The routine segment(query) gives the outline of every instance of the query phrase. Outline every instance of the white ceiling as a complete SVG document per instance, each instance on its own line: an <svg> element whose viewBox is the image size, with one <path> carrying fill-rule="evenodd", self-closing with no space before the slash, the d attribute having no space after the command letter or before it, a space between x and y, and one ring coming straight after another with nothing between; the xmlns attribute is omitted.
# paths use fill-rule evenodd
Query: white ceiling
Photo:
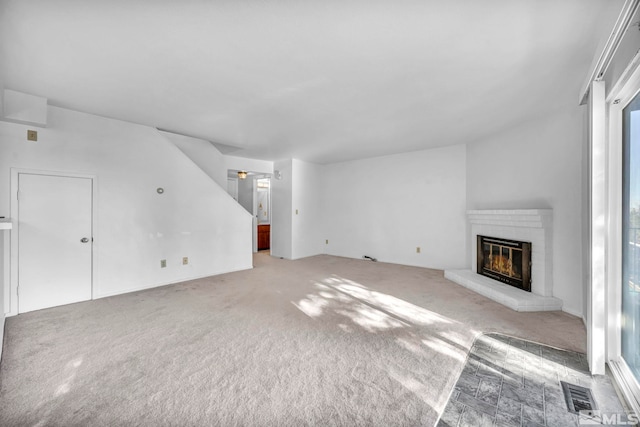
<svg viewBox="0 0 640 427"><path fill-rule="evenodd" d="M326 163L474 141L572 103L577 105L578 94L601 38L608 35L621 8L623 0L396 0L392 1L304 0L127 0L3 0L0 21L1 68L7 88L47 97L50 104L166 129L242 149L232 154L270 160L290 158Z"/></svg>

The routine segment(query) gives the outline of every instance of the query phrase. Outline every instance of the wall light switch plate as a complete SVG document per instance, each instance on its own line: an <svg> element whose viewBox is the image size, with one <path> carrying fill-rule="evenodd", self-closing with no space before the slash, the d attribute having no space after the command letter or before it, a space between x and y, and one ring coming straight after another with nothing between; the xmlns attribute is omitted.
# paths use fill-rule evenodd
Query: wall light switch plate
<svg viewBox="0 0 640 427"><path fill-rule="evenodd" d="M30 141L37 141L37 135L38 135L37 131L33 130L27 130L27 140Z"/></svg>
<svg viewBox="0 0 640 427"><path fill-rule="evenodd" d="M329 242L328 238L327 240L326 238L325 244L328 244Z"/></svg>
<svg viewBox="0 0 640 427"><path fill-rule="evenodd" d="M166 259L164 259L160 261L161 267L162 268L166 268Z"/></svg>
<svg viewBox="0 0 640 427"><path fill-rule="evenodd" d="M188 257L183 257L182 262L183 265L187 265L189 262Z"/></svg>
<svg viewBox="0 0 640 427"><path fill-rule="evenodd" d="M421 248L420 247L416 247L416 253L421 253Z"/></svg>

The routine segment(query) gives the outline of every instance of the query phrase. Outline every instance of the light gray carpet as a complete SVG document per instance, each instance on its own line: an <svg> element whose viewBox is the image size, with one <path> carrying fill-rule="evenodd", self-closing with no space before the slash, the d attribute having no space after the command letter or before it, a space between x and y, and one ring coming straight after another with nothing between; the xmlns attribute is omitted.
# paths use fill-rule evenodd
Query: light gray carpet
<svg viewBox="0 0 640 427"><path fill-rule="evenodd" d="M289 261L272 258L263 253L256 256L254 270L218 276L129 294L24 314L7 319L4 351L0 372L0 418L2 426L87 426L332 425L434 425L445 406L475 337L481 332L500 332L571 350L584 351L585 333L581 320L561 312L517 313L444 279L441 271L325 256Z"/></svg>

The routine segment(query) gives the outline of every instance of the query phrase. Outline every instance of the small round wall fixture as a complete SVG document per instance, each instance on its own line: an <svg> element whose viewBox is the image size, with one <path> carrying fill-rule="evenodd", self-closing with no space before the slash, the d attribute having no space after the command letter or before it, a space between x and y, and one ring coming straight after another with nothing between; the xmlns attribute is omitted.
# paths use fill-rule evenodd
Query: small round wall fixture
<svg viewBox="0 0 640 427"><path fill-rule="evenodd" d="M157 188L157 192L158 194L162 194L164 193L164 189L162 187L158 187L160 188Z"/></svg>

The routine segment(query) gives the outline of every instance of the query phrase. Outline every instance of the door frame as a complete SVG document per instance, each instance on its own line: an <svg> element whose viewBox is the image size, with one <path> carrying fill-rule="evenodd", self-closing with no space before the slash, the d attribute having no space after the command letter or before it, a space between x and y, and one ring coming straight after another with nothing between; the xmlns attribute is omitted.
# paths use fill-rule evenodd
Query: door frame
<svg viewBox="0 0 640 427"><path fill-rule="evenodd" d="M255 176L253 183L253 214L254 222L253 226L254 234L254 241L253 252L256 253L259 251L258 244L258 228L260 224L258 206L258 180L269 180L268 197L269 221L270 229L271 231L272 227L272 223L271 216L272 211L271 188L271 182L273 179L272 175L268 174L259 174ZM271 238L272 234L270 230L270 233L269 252L271 249Z"/></svg>
<svg viewBox="0 0 640 427"><path fill-rule="evenodd" d="M254 254L258 252L258 233L257 228L258 224L257 199L257 181L261 175L257 175L252 177L252 238L252 250Z"/></svg>
<svg viewBox="0 0 640 427"><path fill-rule="evenodd" d="M94 255L99 251L98 224L97 205L98 193L98 180L97 175L63 171L42 170L21 168L11 168L10 189L10 209L13 226L10 236L10 287L4 289L5 295L5 308L6 316L13 316L18 314L18 285L19 281L18 260L19 237L18 196L18 179L20 174L26 174L52 176L61 177L90 179L92 183L92 234L93 240L91 256L91 299L94 300L94 290L96 286L98 267L97 257Z"/></svg>

